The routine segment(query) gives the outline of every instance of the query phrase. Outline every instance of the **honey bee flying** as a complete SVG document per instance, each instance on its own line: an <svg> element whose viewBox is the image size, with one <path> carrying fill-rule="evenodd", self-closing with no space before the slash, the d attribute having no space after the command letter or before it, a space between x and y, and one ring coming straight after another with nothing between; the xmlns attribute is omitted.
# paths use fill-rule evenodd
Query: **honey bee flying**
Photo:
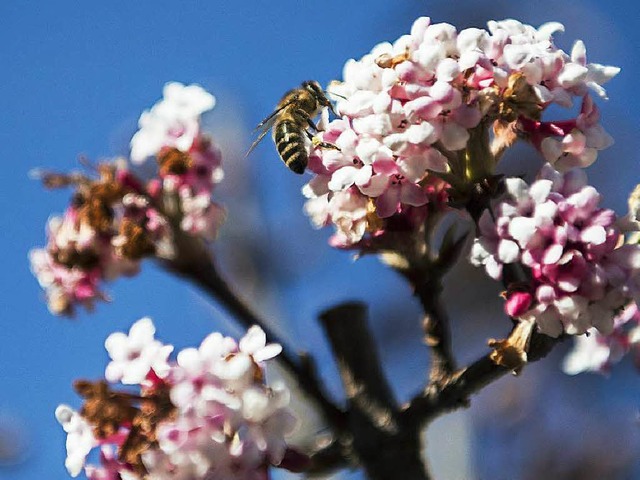
<svg viewBox="0 0 640 480"><path fill-rule="evenodd" d="M317 81L304 81L300 87L288 91L282 98L273 113L266 118L256 127L256 131L260 131L258 138L254 141L247 153L248 156L264 137L271 128L272 136L279 155L286 165L295 173L302 174L307 166L308 158L304 136L309 138L314 146L338 149L333 145L322 141L315 137L309 129L317 132L318 128L313 120L326 106L335 114L329 100Z"/></svg>

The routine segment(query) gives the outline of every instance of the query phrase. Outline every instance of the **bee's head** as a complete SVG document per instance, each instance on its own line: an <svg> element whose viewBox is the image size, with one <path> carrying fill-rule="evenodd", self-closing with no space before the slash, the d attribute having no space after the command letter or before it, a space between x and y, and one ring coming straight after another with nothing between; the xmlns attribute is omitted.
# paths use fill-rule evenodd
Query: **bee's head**
<svg viewBox="0 0 640 480"><path fill-rule="evenodd" d="M310 92L322 106L330 106L330 103L320 85L317 81L311 80L313 81L306 81L302 84L305 89Z"/></svg>
<svg viewBox="0 0 640 480"><path fill-rule="evenodd" d="M326 96L325 92L317 81L312 80L310 81L306 81L302 83L303 88L310 92L316 100L318 104L324 107L328 107L335 116L335 112L332 105L330 101Z"/></svg>

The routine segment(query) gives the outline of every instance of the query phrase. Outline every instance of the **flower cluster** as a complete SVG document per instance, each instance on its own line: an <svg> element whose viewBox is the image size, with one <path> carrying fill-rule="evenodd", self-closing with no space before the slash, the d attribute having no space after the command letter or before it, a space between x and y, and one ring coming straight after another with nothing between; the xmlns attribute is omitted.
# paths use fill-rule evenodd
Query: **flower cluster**
<svg viewBox="0 0 640 480"><path fill-rule="evenodd" d="M225 218L225 210L210 199L215 185L222 180L221 153L217 146L201 133L200 118L203 113L213 108L215 104L215 98L197 85L185 86L174 82L166 85L163 92L163 99L141 115L139 122L139 129L131 141L131 161L135 164L141 164L151 157L155 157L159 165L159 178L151 182L149 188L152 195L164 194L166 203L172 203L170 208L182 212L181 229L195 235L199 235L210 241L215 239L219 227Z"/></svg>
<svg viewBox="0 0 640 480"><path fill-rule="evenodd" d="M128 169L124 159L98 165L98 179L81 174L44 174L44 184L51 188L72 186L76 189L70 205L62 217L54 217L48 222L46 248L30 251L32 270L45 290L50 311L55 314L73 314L78 304L91 310L97 300L108 299L100 284L123 275L132 275L136 273L143 258L153 256L165 259L174 258L175 225L179 223L181 231L208 241L214 240L225 215L224 209L210 200L214 185L222 179L220 150L200 131L200 114L213 106L213 97L197 85L185 86L173 83L165 87L165 99L141 116L139 129L132 141L132 160L138 161L149 154L155 155L159 166L157 177L145 182L138 178Z"/></svg>
<svg viewBox="0 0 640 480"><path fill-rule="evenodd" d="M489 31L473 28L458 31L450 24L431 24L430 18L417 19L409 34L401 37L394 43L382 43L361 59L348 61L344 68L344 81L330 85L330 92L342 97L335 104L338 115L319 136L322 141L335 145L337 149L315 148L310 156L309 169L316 175L302 191L309 199L306 209L316 226L335 225L337 232L332 243L345 247L358 243L367 233L378 234L391 217L409 214L429 201L426 189L428 172L455 171L450 158L461 158L453 153L468 148L474 140L473 130L502 126L501 130L518 133L538 146L548 160L562 168L579 164L584 167L595 159L596 152L612 142L598 123L598 112L589 95L591 89L604 98L603 84L618 72L617 68L587 63L583 42L577 42L570 55L553 45L552 34L564 28L558 23L546 24L537 29L513 20L489 22ZM552 103L570 108L574 96L582 97L583 107L578 119L550 124L541 120L542 111Z"/></svg>
<svg viewBox="0 0 640 480"><path fill-rule="evenodd" d="M91 310L96 300L106 300L106 295L101 289L101 283L106 280L112 280L122 275L133 275L138 271L140 260L147 255L170 256L172 252L172 235L166 220L150 203L139 183L126 168L122 161L99 165L99 178L95 179L79 175L68 176L51 174L45 176L45 184L53 187L74 184L76 190L70 205L62 217L54 216L49 220L47 228L47 246L43 249L33 249L30 253L32 269L40 284L45 289L49 308L53 314L73 314L76 305L82 305Z"/></svg>
<svg viewBox="0 0 640 480"><path fill-rule="evenodd" d="M608 373L613 364L621 360L625 354L633 351L637 365L640 358L640 313L636 303L631 303L614 320L614 327L612 332L607 335L603 335L594 329L589 330L588 334L576 337L574 347L564 360L563 369L567 374L573 375L587 371L603 373Z"/></svg>
<svg viewBox="0 0 640 480"><path fill-rule="evenodd" d="M529 186L522 179L512 178L506 180L506 188L510 198L499 203L493 212L486 210L479 222L480 235L474 242L471 259L475 265L483 265L490 276L495 279L502 278L504 265L525 266L528 279L513 281L507 286L505 309L509 315L523 319L534 319L543 333L553 336L563 333L581 334L594 327L605 335L614 329L614 317L638 294L638 273L640 269L640 247L636 245L619 245L621 235L615 224L616 217L613 211L599 208L600 196L594 187L588 185L584 171L575 169L562 175L547 164L540 173L540 178Z"/></svg>
<svg viewBox="0 0 640 480"><path fill-rule="evenodd" d="M76 389L86 400L80 413L65 405L58 406L56 417L67 433L67 470L75 478L83 469L90 480L119 479L202 479L207 478L259 480L266 479L268 465L280 465L288 450L284 437L293 430L296 421L288 407L290 392L281 384L269 386L264 382L265 362L278 355L281 349L278 344L267 344L264 332L259 327L253 326L239 342L218 333L209 334L198 348L187 348L179 352L174 362L168 358L174 348L155 339L155 329L151 320L144 318L135 323L128 334L116 333L107 338L105 345L111 359L105 375L108 382L77 382ZM87 455L96 447L101 447L100 465L85 465ZM109 382L119 382L136 388L123 391L113 390Z"/></svg>

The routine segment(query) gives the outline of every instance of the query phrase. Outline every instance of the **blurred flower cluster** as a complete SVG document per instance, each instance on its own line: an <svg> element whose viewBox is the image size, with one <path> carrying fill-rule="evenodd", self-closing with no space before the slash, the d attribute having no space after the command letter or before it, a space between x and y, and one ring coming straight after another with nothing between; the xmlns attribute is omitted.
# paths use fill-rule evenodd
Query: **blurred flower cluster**
<svg viewBox="0 0 640 480"><path fill-rule="evenodd" d="M581 170L573 170L561 175L548 164L540 172L539 179L529 186L521 179L513 178L506 180L506 188L510 198L499 203L493 211L486 210L479 222L480 235L473 245L471 262L483 266L492 278L501 279L504 264L519 264L530 272L529 281L513 282L508 285L505 308L509 316L535 320L541 332L555 337L564 332L570 334L582 334L592 327L606 334L611 333L617 313L636 298L639 292L640 248L636 245L620 244L621 234L615 224L616 218L614 211L599 208L601 197L594 187L588 185L586 174Z"/></svg>
<svg viewBox="0 0 640 480"><path fill-rule="evenodd" d="M340 247L356 246L368 234L374 237L399 224L417 227L425 215L416 214L416 209L424 210L439 176L448 179L437 173L452 173L458 176L461 170L470 172L473 181L489 177L503 150L518 138L530 141L544 154L544 158L561 170L574 166L587 166L595 160L598 152L613 142L599 124L599 113L588 91L606 97L602 84L618 73L619 68L587 63L584 44L577 41L570 55L553 45L552 34L564 30L560 23L548 23L537 29L514 20L489 21L489 31L470 27L459 32L450 24L433 24L425 16L415 21L410 33L391 43L381 43L361 59L348 61L344 68L344 81L330 84L329 91L339 97L336 107L339 117L328 124L319 137L339 149L316 148L310 157L309 168L315 175L302 191L309 199L305 208L316 226L332 225L337 229L331 244ZM575 119L558 122L542 122L542 113L552 104L571 108L575 96L582 100L582 111ZM479 159L477 146L488 134L493 126L493 152ZM473 165L458 165L467 161L471 155Z"/></svg>
<svg viewBox="0 0 640 480"><path fill-rule="evenodd" d="M573 375L588 371L600 373L609 373L612 366L619 361L628 353L633 352L635 364L640 366L640 314L636 303L631 303L620 314L615 317L613 331L605 336L595 329L591 329L588 334L576 337L574 347L564 360L563 369L565 373Z"/></svg>
<svg viewBox="0 0 640 480"><path fill-rule="evenodd" d="M613 327L611 332L601 332L596 329L590 329L586 335L576 337L573 350L565 358L563 368L565 372L572 375L588 371L604 374L608 374L614 364L620 361L626 354L631 353L635 364L640 368L640 315L636 298L634 302L629 303L624 309L620 310L613 320ZM618 221L621 231L627 233L626 244L638 250L640 243L640 217L639 213L640 205L640 185L638 185L629 197L629 214Z"/></svg>
<svg viewBox="0 0 640 480"><path fill-rule="evenodd" d="M239 342L218 333L209 334L198 348L186 348L178 353L175 361L168 359L174 348L155 339L155 329L151 319L143 318L133 325L128 334L114 333L107 338L105 345L111 359L105 371L106 382L77 381L75 387L85 402L80 412L61 404L56 411L56 416L67 434L67 469L74 478L84 470L90 480L179 479L202 479L206 478L261 480L267 479L267 466L280 464L289 450L284 437L294 429L296 421L288 406L290 393L283 384L265 385L265 363L279 354L281 347L276 344L267 344L264 332L258 327L253 326ZM99 465L86 464L89 452L100 447ZM118 382L132 387L116 391L112 384Z"/></svg>
<svg viewBox="0 0 640 480"><path fill-rule="evenodd" d="M41 176L46 187L55 188L71 186L75 188L70 205L62 216L52 217L48 222L46 248L31 250L30 255L32 269L45 291L51 313L71 315L79 304L91 310L96 301L109 298L102 289L102 283L124 275L133 275L138 271L140 262L144 257L156 257L170 260L174 254L174 236L183 232L210 241L214 240L225 217L225 209L210 200L214 187L222 178L220 151L200 129L200 116L214 106L214 97L196 85L184 86L176 82L165 85L163 100L141 115L138 131L131 140L131 161L139 164L154 156L158 165L157 174L146 182L131 171L124 158L97 165L97 175L91 176L82 173L62 174L45 173Z"/></svg>

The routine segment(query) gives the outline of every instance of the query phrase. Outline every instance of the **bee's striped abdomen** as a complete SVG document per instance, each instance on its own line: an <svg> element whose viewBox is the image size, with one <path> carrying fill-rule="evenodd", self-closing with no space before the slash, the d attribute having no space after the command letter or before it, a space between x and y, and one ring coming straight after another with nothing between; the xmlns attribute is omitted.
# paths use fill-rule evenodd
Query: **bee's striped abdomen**
<svg viewBox="0 0 640 480"><path fill-rule="evenodd" d="M285 120L274 125L274 139L278 153L286 165L294 172L298 174L302 174L307 166L308 160L308 155L305 146L305 141L299 125L295 122L291 120Z"/></svg>

